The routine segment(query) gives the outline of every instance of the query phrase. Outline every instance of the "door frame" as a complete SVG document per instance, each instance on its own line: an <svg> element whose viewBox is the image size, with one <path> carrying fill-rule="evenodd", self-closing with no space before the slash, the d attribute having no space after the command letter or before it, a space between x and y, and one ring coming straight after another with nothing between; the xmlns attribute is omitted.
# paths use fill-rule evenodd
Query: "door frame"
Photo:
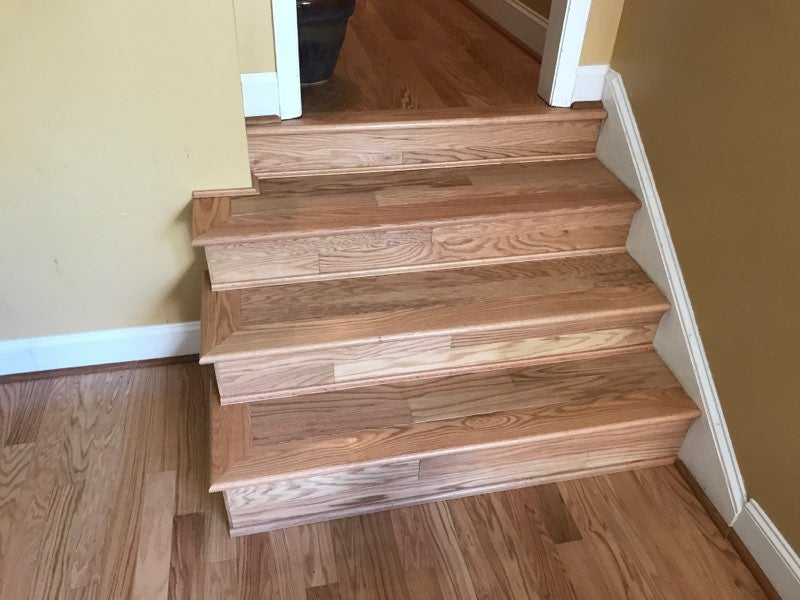
<svg viewBox="0 0 800 600"><path fill-rule="evenodd" d="M551 10L539 77L538 94L551 106L568 107L576 100L575 91L584 39L592 0L552 0Z"/></svg>
<svg viewBox="0 0 800 600"><path fill-rule="evenodd" d="M550 15L538 83L538 93L549 105L557 107L568 107L577 99L575 95L580 59L592 0L552 0ZM296 0L272 0L272 10L279 103L279 115L281 119L291 119L302 116L302 108L299 67L298 34Z"/></svg>
<svg viewBox="0 0 800 600"><path fill-rule="evenodd" d="M297 15L296 0L271 0L272 11L276 67L279 115L281 119L290 119L300 117L302 112L299 60Z"/></svg>

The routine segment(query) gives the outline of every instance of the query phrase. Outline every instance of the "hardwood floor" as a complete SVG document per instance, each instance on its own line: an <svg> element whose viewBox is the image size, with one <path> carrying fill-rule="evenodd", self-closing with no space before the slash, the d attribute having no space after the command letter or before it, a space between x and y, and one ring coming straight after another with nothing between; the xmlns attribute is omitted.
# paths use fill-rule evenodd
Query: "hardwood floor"
<svg viewBox="0 0 800 600"><path fill-rule="evenodd" d="M536 94L540 66L538 62L459 0L409 0L401 4L385 0L359 0L349 23L344 45L333 77L327 83L303 88L303 114L340 111L427 109L544 103Z"/></svg>
<svg viewBox="0 0 800 600"><path fill-rule="evenodd" d="M208 493L208 403L199 366L187 363L16 381L0 385L0 597L12 599L41 598L322 599L468 600L473 598L724 599L765 597L727 540L723 538L673 466L661 467L410 507L230 540L221 495Z"/></svg>

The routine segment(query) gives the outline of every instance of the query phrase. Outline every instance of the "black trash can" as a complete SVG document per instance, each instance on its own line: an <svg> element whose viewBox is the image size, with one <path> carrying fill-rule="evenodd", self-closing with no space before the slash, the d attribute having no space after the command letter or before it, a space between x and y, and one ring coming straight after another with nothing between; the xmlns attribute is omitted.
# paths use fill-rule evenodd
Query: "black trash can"
<svg viewBox="0 0 800 600"><path fill-rule="evenodd" d="M355 0L297 0L300 76L302 84L320 83L329 79L333 73L345 37L348 20L355 8Z"/></svg>

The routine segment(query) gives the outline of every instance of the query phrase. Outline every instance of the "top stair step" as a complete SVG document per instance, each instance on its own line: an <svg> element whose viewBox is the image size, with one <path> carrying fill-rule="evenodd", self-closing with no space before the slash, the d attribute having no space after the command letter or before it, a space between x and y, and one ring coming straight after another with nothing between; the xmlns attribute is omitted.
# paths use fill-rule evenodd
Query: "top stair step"
<svg viewBox="0 0 800 600"><path fill-rule="evenodd" d="M593 156L600 124L607 114L603 109L570 110L539 106L512 106L508 107L442 109L426 111L387 111L316 115L293 121L277 122L254 118L247 119L247 132L252 172L260 178L279 177L294 174L311 175L382 170L416 169L433 166L492 164Z"/></svg>

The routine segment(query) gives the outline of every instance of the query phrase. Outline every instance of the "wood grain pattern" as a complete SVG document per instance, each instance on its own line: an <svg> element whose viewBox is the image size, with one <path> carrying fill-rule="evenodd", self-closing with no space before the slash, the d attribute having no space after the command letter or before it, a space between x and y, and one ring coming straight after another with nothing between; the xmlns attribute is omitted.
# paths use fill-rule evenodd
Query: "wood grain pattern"
<svg viewBox="0 0 800 600"><path fill-rule="evenodd" d="M201 362L217 362L384 341L528 326L546 327L575 320L607 319L626 314L658 314L668 307L663 297L631 259L623 254L615 254L462 269L431 273L412 273L351 280L299 284L219 292L205 291L215 304L238 306L240 327L212 348L205 346ZM312 299L325 297L325 304L313 303ZM206 321L208 328L214 330L213 322Z"/></svg>
<svg viewBox="0 0 800 600"><path fill-rule="evenodd" d="M179 544L181 550L162 557L166 564L154 568L160 573L173 571L195 598L238 599L353 598L354 588L363 598L426 598L467 600L488 589L522 589L535 578L537 595L563 598L563 581L556 578L559 563L578 597L617 600L640 590L638 565L648 565L647 578L660 584L652 598L668 597L705 598L710 585L724 598L765 598L726 538L722 537L673 467L557 483L540 495L535 487L493 494L490 500L440 502L230 540L227 530L208 526L220 495L192 489L203 508L204 536L197 516L179 516L169 529L170 545ZM28 421L12 418L16 408L25 406L31 390L19 381L0 384L0 423L17 423L6 431L7 439L27 439L26 443L4 444L0 453L0 596L22 600L45 596L71 598L130 598L144 531L153 525L144 521L147 480L186 477L179 472L191 465L174 462L171 449L190 445L184 435L207 442L207 422L193 421L184 429L170 427L153 437L168 436L151 450L164 455L158 460L147 457L153 413L172 423L181 419L191 391L205 381L196 365L152 366L51 378L37 399L43 411L35 434ZM85 440L80 460L52 460L62 454L67 440ZM536 379L552 387L569 374L543 371ZM77 531L90 527L100 543L84 544ZM594 370L600 381L608 367L598 366L585 372L584 391ZM61 575L63 566L87 565L70 578ZM145 466L177 464L177 468L147 474ZM197 378L197 385L172 385L188 377ZM588 512L581 498L598 497ZM524 560L528 573L521 573L516 560ZM492 587L497 579L506 587Z"/></svg>
<svg viewBox="0 0 800 600"><path fill-rule="evenodd" d="M591 352L622 350L651 343L655 325L668 307L663 296L626 254L615 254L452 270L435 275L430 273L387 275L381 277L214 292L206 287L207 306L230 306L240 325L234 330L228 317L221 328L206 320L204 327L229 334L212 348L205 347L201 362L214 363L223 404L342 389L424 376L429 377L531 364Z"/></svg>
<svg viewBox="0 0 800 600"><path fill-rule="evenodd" d="M413 2L401 8L388 3L369 0L359 4L350 21L345 43L332 78L323 86L310 86L303 89L303 106L306 115L321 112L396 109L415 110L451 106L484 106L501 102L523 104L543 103L536 95L539 63L464 5L454 0L439 3Z"/></svg>
<svg viewBox="0 0 800 600"><path fill-rule="evenodd" d="M330 472L360 465L382 464L394 460L411 460L443 452L453 452L457 449L488 447L513 440L518 444L539 436L554 437L568 437L575 430L615 427L626 419L690 420L697 415L696 409L677 387L565 404L538 406L517 411L470 416L433 422L422 422L404 426L395 426L286 442L274 445L258 445L258 432L252 433L256 445L244 459L230 466L211 486L214 491Z"/></svg>
<svg viewBox="0 0 800 600"><path fill-rule="evenodd" d="M399 127L400 121L381 129L360 125L348 128L341 126L316 132L320 125L293 128L286 134L276 135L274 131L283 126L283 122L264 134L248 127L248 143L251 169L259 178L266 179L300 174L311 175L425 168L432 167L533 162L543 160L593 157L600 123L599 119L544 120L534 115L526 122L510 123L500 115L469 119L438 125L432 120L419 127L419 113L414 113L416 118L406 123L406 127Z"/></svg>
<svg viewBox="0 0 800 600"><path fill-rule="evenodd" d="M205 232L194 237L193 245L205 247L214 290L397 272L439 269L470 265L527 260L551 256L620 251L624 246L630 221L639 201L594 159L525 165L432 170L430 174L409 172L383 178L371 174L345 179L340 176L316 177L306 180L294 178L269 188L262 196L232 199L230 205L231 216L205 224L214 217L196 201L195 231Z"/></svg>

